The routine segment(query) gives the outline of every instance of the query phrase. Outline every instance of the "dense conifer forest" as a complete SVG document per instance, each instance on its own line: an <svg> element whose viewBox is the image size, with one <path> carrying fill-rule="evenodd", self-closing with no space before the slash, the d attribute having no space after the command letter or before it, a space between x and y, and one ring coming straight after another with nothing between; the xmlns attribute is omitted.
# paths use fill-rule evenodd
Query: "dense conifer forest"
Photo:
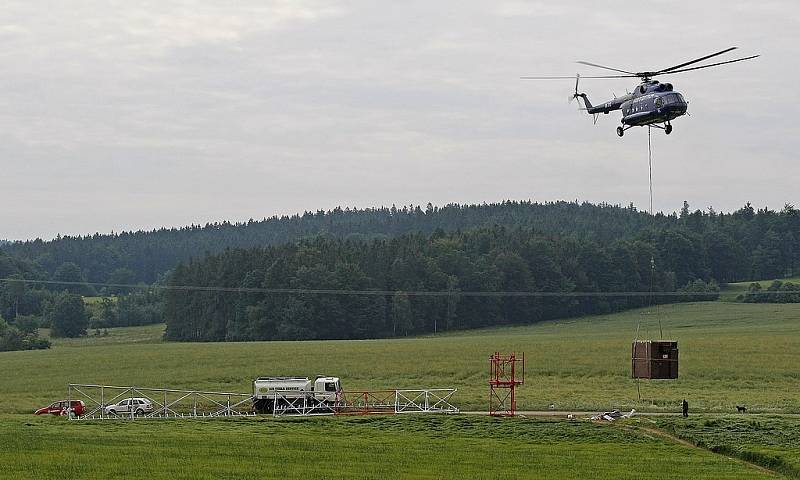
<svg viewBox="0 0 800 480"><path fill-rule="evenodd" d="M367 242L323 237L288 245L246 250L231 250L177 267L169 281L175 285L215 286L222 285L251 289L240 293L172 290L166 292L167 339L196 341L359 338L398 336L509 324L527 323L581 314L603 313L644 305L649 297L554 297L540 298L482 295L486 292L624 292L673 291L680 287L696 294L692 299L715 298L716 286L697 279L699 274L674 259L677 252L665 247L666 255L659 254L657 249L672 241L673 231L657 233L655 244L642 240L618 240L604 244L571 236L557 237L537 235L528 230L497 226L468 232L421 234L410 234ZM263 293L255 289L288 289L364 292L359 294ZM651 258L661 268L651 271ZM439 296L425 295L437 291Z"/></svg>
<svg viewBox="0 0 800 480"><path fill-rule="evenodd" d="M632 207L570 202L543 203L505 202L497 204L335 210L235 224L222 223L173 229L16 242L0 246L0 277L68 282L51 285L0 283L0 313L13 326L16 317L37 318L45 325L57 292L84 295L130 294L130 289L86 283L132 284L136 283L286 289L381 290L387 294L353 296L169 291L166 295L145 294L126 300L102 304L90 324L108 326L168 321L167 338L178 340L286 339L307 338L358 338L405 335L509 323L523 323L578 314L606 312L641 305L643 298L537 298L471 297L456 292L530 291L567 292L649 291L652 281L655 291L691 290L703 298L720 283L796 275L800 264L800 212L789 204L779 211L754 208L749 204L731 213L691 210L686 203L678 214L651 216ZM451 295L432 297L414 295L420 291L455 292Z"/></svg>
<svg viewBox="0 0 800 480"><path fill-rule="evenodd" d="M714 245L712 253L702 267L712 269L711 276L721 282L778 276L781 269L791 269L797 265L800 231L798 210L788 205L778 212L765 208L757 211L749 204L732 213L716 213L712 209L691 211L685 204L679 215L657 214L653 217L632 207L572 202L533 203L509 201L495 204L465 205L362 209L337 208L327 212L321 211L240 223L226 222L167 229L74 237L60 237L50 241L34 240L3 245L1 249L16 257L33 260L51 277L65 262L77 265L86 281L117 283L156 282L179 263L229 249L280 245L320 235L357 240L384 238L410 233L430 234L438 229L447 232L497 226L527 229L543 235L570 235L603 243L619 239L634 238L645 228L670 229L693 244Z"/></svg>

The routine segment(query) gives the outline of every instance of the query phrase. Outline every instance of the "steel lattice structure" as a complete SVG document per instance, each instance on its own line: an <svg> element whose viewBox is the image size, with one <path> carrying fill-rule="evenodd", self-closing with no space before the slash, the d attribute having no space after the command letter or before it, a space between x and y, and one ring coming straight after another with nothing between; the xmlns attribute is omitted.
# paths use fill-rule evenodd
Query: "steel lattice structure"
<svg viewBox="0 0 800 480"><path fill-rule="evenodd" d="M377 414L436 413L456 414L460 410L451 403L451 397L456 393L457 389L397 389L393 390L346 392L341 392L334 403L321 401L312 397L296 398L294 391L280 392L275 392L272 399L274 403L273 416L351 415Z"/></svg>
<svg viewBox="0 0 800 480"><path fill-rule="evenodd" d="M489 357L490 368L489 377L489 416L514 416L516 412L516 386L524 384L525 369L524 352L518 358L515 353L505 354L496 352ZM517 368L517 363L521 364L521 372ZM521 376L516 376L521 373Z"/></svg>
<svg viewBox="0 0 800 480"><path fill-rule="evenodd" d="M80 417L70 414L70 420L125 420L249 416L254 416L253 405L254 395L247 393L219 392L192 390L87 384L68 384L68 401L81 400L85 405L84 414ZM340 392L335 402L327 402L311 396L297 398L297 391L276 391L273 395L273 416L298 416L423 413L458 413L459 409L450 402L457 389L396 389L380 391ZM134 410L124 413L110 413L108 409L117 402L134 397L144 398L152 402L153 411L137 414Z"/></svg>
<svg viewBox="0 0 800 480"><path fill-rule="evenodd" d="M70 419L102 420L111 419L174 418L245 416L254 415L251 408L252 398L251 394L242 393L143 387L88 384L68 384L68 400L82 400L86 406L81 417L70 415ZM132 408L130 412L115 414L109 413L107 408L115 402L124 400L131 397L140 397L148 399L153 405L153 411L137 414Z"/></svg>

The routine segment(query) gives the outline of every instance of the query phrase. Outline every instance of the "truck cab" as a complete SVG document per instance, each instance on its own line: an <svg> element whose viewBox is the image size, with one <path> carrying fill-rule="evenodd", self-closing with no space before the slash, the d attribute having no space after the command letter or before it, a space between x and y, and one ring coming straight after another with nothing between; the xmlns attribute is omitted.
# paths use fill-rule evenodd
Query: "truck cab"
<svg viewBox="0 0 800 480"><path fill-rule="evenodd" d="M333 402L337 401L342 390L340 380L338 377L323 376L317 376L315 379L313 388L315 400L316 399L320 401Z"/></svg>

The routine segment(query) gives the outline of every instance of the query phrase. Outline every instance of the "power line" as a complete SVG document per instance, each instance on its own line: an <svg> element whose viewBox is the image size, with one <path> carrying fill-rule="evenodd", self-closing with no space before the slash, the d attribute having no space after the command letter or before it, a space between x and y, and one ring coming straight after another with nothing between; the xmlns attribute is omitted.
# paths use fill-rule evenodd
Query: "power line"
<svg viewBox="0 0 800 480"><path fill-rule="evenodd" d="M646 297L650 295L662 297L677 297L700 296L711 294L718 292L688 292L616 291L605 292L587 291L556 292L538 291L460 291L456 290L434 291L374 290L326 289L235 287L187 285L129 284L22 279L11 278L1 278L0 282L7 283L20 283L45 285L86 286L120 288L142 290L192 291L200 292L238 293L288 294L307 295L338 295L361 296L391 296L399 293L410 296L427 297L526 297L533 298L566 297ZM756 294L785 294L793 292L760 291Z"/></svg>

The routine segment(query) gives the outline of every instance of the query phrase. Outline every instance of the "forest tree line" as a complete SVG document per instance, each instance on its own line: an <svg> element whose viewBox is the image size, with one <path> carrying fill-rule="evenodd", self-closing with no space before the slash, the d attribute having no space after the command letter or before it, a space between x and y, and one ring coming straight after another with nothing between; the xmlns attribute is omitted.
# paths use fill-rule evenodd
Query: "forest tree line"
<svg viewBox="0 0 800 480"><path fill-rule="evenodd" d="M545 318L616 310L642 304L638 299L486 300L484 307L472 309L481 299L457 295L445 297L416 297L410 292L426 290L495 291L512 286L529 291L612 291L623 287L640 291L650 286L641 273L643 258L655 258L659 290L694 289L701 299L709 284L795 275L800 264L800 212L789 204L779 211L755 209L749 204L732 213L692 210L685 204L679 214L650 216L630 207L559 202L552 203L506 202L500 204L369 210L341 209L239 224L226 223L179 229L13 243L0 247L0 279L16 278L22 281L0 283L0 315L14 338L34 320L40 328L53 325L52 307L60 296L114 296L86 309L84 329L153 323L170 319L169 339L339 338L404 335L447 329L535 321ZM304 288L318 284L335 289L359 286L389 291L391 295L344 299L312 299L307 296L254 296L232 301L234 295L186 294L185 301L172 294L165 309L164 295L115 285L143 284L145 278L164 283L217 286L252 285L261 288ZM331 317L335 312L347 318L351 306L360 313L347 333ZM507 269L515 266L525 280L512 283ZM489 252L474 248L479 239L492 245ZM611 273L620 269L630 275L626 283ZM187 334L186 321L202 326ZM178 311L197 317L190 320L178 318ZM52 281L56 284L37 284L21 280ZM237 261L247 257L257 268ZM278 274L274 265L288 265ZM540 258L529 253L540 247ZM543 260L545 267L529 259ZM93 286L90 282L115 284Z"/></svg>
<svg viewBox="0 0 800 480"><path fill-rule="evenodd" d="M539 235L526 229L510 229L500 226L464 232L435 231L432 235L409 234L387 239L359 241L321 237L283 246L243 250L231 250L177 267L168 281L170 285L242 287L240 292L168 290L165 294L166 337L170 340L191 341L333 339L394 337L491 326L532 323L548 319L617 311L656 302L711 299L718 297L719 288L709 273L707 245L687 231L662 230L633 240L617 240L605 244L572 236L559 237ZM639 296L561 296L543 297L488 295L484 292L638 292ZM268 292L275 289L362 292L354 294ZM689 297L649 297L651 287L655 292L686 291ZM424 292L439 292L435 297Z"/></svg>
<svg viewBox="0 0 800 480"><path fill-rule="evenodd" d="M651 216L630 206L568 202L539 203L507 201L501 203L474 205L418 206L360 209L341 208L239 223L222 222L178 228L73 237L59 237L51 241L33 240L2 245L0 249L16 257L31 260L41 267L46 276L53 277L64 264L76 264L87 281L122 284L163 282L167 272L180 263L229 249L274 246L320 236L366 241L411 233L431 234L438 230L450 232L497 226L527 229L542 235L573 236L602 243L635 238L645 229L678 229L715 245L717 254L708 259L707 266L718 281L727 282L774 277L795 272L800 264L800 214L791 204L778 211L765 208L756 210L749 204L732 213L717 213L713 209L692 211L686 203L679 214Z"/></svg>

